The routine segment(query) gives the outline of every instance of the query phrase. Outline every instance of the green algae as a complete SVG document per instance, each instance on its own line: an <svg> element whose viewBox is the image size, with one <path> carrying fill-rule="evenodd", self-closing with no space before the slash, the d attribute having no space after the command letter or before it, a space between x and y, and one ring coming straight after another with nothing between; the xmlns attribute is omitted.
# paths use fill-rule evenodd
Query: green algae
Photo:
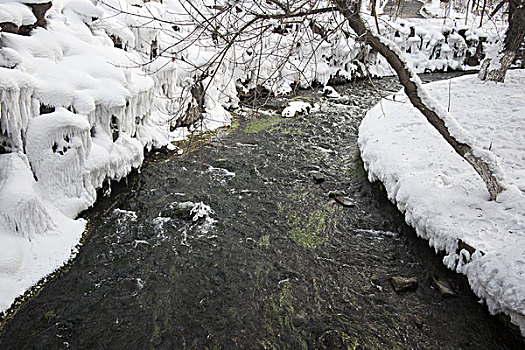
<svg viewBox="0 0 525 350"><path fill-rule="evenodd" d="M297 244L306 248L313 249L320 245L328 240L328 236L335 226L335 222L333 215L335 211L333 207L318 201L314 203L315 207L311 208L305 207L306 200L309 195L305 193L300 193L294 192L288 196L303 210L291 209L287 214L287 224L289 228L289 237Z"/></svg>
<svg viewBox="0 0 525 350"><path fill-rule="evenodd" d="M162 297L156 299L155 305L153 309L152 322L153 328L150 339L150 343L154 346L156 344L161 340L161 335L162 329L167 329L169 324L169 320L170 302L168 296Z"/></svg>
<svg viewBox="0 0 525 350"><path fill-rule="evenodd" d="M298 212L291 213L289 217L289 224L291 227L289 234L291 239L296 243L303 247L312 249L325 242L328 238L320 236L326 231L327 223L326 225L327 215L323 210L316 210L306 218L306 222L305 224L304 219Z"/></svg>
<svg viewBox="0 0 525 350"><path fill-rule="evenodd" d="M298 136L307 135L307 133L301 130L294 128L284 128L286 129L282 129L281 132L282 134L286 134Z"/></svg>
<svg viewBox="0 0 525 350"><path fill-rule="evenodd" d="M263 349L271 349L294 348L308 349L308 345L306 341L299 336L295 331L293 324L293 320L295 313L292 284L288 279L283 281L279 282L279 291L278 299L269 296L264 298L264 311L262 319L262 325L266 336L259 341Z"/></svg>
<svg viewBox="0 0 525 350"><path fill-rule="evenodd" d="M264 235L259 238L257 245L262 248L268 248L270 245L270 239L269 235Z"/></svg>
<svg viewBox="0 0 525 350"><path fill-rule="evenodd" d="M249 120L246 124L244 128L244 132L248 134L257 133L268 129L275 125L280 124L283 120L283 119L279 117L275 117L277 118L267 118L255 119Z"/></svg>
<svg viewBox="0 0 525 350"><path fill-rule="evenodd" d="M49 321L51 322L60 319L60 316L53 310L49 310L44 314L44 318Z"/></svg>

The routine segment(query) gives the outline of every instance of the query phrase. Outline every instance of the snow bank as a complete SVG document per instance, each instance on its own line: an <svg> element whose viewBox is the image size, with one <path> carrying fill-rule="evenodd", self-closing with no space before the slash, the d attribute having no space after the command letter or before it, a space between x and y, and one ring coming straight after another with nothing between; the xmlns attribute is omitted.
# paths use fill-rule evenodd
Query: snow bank
<svg viewBox="0 0 525 350"><path fill-rule="evenodd" d="M38 192L39 187L34 179L25 154L20 153L0 154L0 274L0 311L8 308L16 297L24 293L26 289L38 282L41 278L58 268L69 259L79 241L85 226L85 220L74 220L67 217L54 208L52 204L43 200Z"/></svg>
<svg viewBox="0 0 525 350"><path fill-rule="evenodd" d="M187 103L196 102L189 88L200 74L199 67L177 65L171 57L160 57L153 61L160 51L172 46L178 39L166 34L167 23L148 25L149 20L139 16L173 16L162 4L153 2L135 6L137 2L109 1L107 6L87 0L54 1L46 16L45 26L31 27L37 20L28 4L43 2L38 0L17 0L0 3L0 22L11 23L14 27L29 26L30 35L20 35L17 30L0 33L0 248L0 312L5 311L16 297L68 260L79 241L86 223L80 219L73 219L96 201L96 190L106 181L120 179L142 164L145 150L166 146L192 124L178 128L173 124L185 114ZM229 124L230 116L223 107L235 104L235 84L208 77L202 81L210 87L202 102L204 115L203 130ZM198 57L199 50L194 47L184 50ZM224 67L217 66L223 74L228 74Z"/></svg>
<svg viewBox="0 0 525 350"><path fill-rule="evenodd" d="M6 1L0 4L0 23L3 22L12 23L19 27L23 25L30 25L36 22L36 18L33 14L30 8L26 6L18 1Z"/></svg>
<svg viewBox="0 0 525 350"><path fill-rule="evenodd" d="M467 275L470 284L475 293L486 302L492 313L505 312L525 335L525 210L525 145L523 119L525 112L525 94L522 89L525 84L525 70L509 71L505 84L482 82L472 75L426 85L428 92L444 106L450 106L450 111L462 126L475 137L475 145L483 150L491 150L507 175L508 189L499 195L497 201L491 201L482 181L468 163L458 156L417 110L413 108L404 94L400 92L383 100L368 112L359 129L359 144L363 160L371 181L380 180L385 186L389 199L395 203L404 214L407 222L438 251L446 251L444 263L450 268ZM459 240L476 249L473 253L459 248Z"/></svg>

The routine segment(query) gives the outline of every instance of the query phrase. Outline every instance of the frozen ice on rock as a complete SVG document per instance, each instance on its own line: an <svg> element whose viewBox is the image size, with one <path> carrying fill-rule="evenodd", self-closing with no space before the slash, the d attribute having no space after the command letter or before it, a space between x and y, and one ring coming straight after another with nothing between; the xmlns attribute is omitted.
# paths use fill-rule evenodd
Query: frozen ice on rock
<svg viewBox="0 0 525 350"><path fill-rule="evenodd" d="M300 115L307 115L319 110L319 105L315 104L313 105L307 102L301 101L291 101L284 109L281 115L285 118L293 118Z"/></svg>
<svg viewBox="0 0 525 350"><path fill-rule="evenodd" d="M323 95L329 98L340 98L341 96L333 87L329 86L325 86L323 89Z"/></svg>
<svg viewBox="0 0 525 350"><path fill-rule="evenodd" d="M190 215L191 215L194 222L199 220L199 219L207 217L214 213L210 206L207 205L202 202L199 202L194 205L190 211Z"/></svg>

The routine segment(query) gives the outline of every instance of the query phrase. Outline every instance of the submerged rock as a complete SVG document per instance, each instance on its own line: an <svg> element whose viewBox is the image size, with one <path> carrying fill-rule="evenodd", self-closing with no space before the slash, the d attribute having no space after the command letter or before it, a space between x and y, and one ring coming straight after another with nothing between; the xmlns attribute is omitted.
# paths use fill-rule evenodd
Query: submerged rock
<svg viewBox="0 0 525 350"><path fill-rule="evenodd" d="M395 276L396 277L392 277L390 281L393 288L397 293L412 291L416 291L418 284L417 278L413 277L408 277L410 278L405 277Z"/></svg>
<svg viewBox="0 0 525 350"><path fill-rule="evenodd" d="M453 289L449 282L445 280L439 279L434 276L433 275L432 280L434 285L441 294L442 297L452 297L456 296L456 292Z"/></svg>
<svg viewBox="0 0 525 350"><path fill-rule="evenodd" d="M320 349L331 349L335 350L340 349L350 349L355 348L355 344L352 340L345 332L338 330L329 330L322 334L322 335L318 340Z"/></svg>
<svg viewBox="0 0 525 350"><path fill-rule="evenodd" d="M325 182L326 180L325 176L324 175L320 173L314 173L316 172L312 173L311 172L311 176L315 183L319 184Z"/></svg>
<svg viewBox="0 0 525 350"><path fill-rule="evenodd" d="M355 205L350 199L349 197L343 196L335 196L334 199L337 203L345 207L354 207Z"/></svg>

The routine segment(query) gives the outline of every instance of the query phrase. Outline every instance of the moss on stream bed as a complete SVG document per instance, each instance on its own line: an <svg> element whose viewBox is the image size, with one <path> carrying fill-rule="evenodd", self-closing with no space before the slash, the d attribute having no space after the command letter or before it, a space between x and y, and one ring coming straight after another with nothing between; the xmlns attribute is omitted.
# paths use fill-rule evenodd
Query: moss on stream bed
<svg viewBox="0 0 525 350"><path fill-rule="evenodd" d="M244 130L245 133L250 134L257 133L268 129L274 126L283 122L283 118L279 117L273 117L271 118L266 118L254 119L247 121Z"/></svg>
<svg viewBox="0 0 525 350"><path fill-rule="evenodd" d="M316 201L312 201L308 196L314 196L310 193L300 193L293 191L290 197L292 201L287 203L288 207L280 206L280 210L286 217L286 221L289 228L289 236L294 242L303 247L313 249L328 240L330 234L333 234L335 230L335 223L334 216L335 210L333 206L329 204Z"/></svg>

